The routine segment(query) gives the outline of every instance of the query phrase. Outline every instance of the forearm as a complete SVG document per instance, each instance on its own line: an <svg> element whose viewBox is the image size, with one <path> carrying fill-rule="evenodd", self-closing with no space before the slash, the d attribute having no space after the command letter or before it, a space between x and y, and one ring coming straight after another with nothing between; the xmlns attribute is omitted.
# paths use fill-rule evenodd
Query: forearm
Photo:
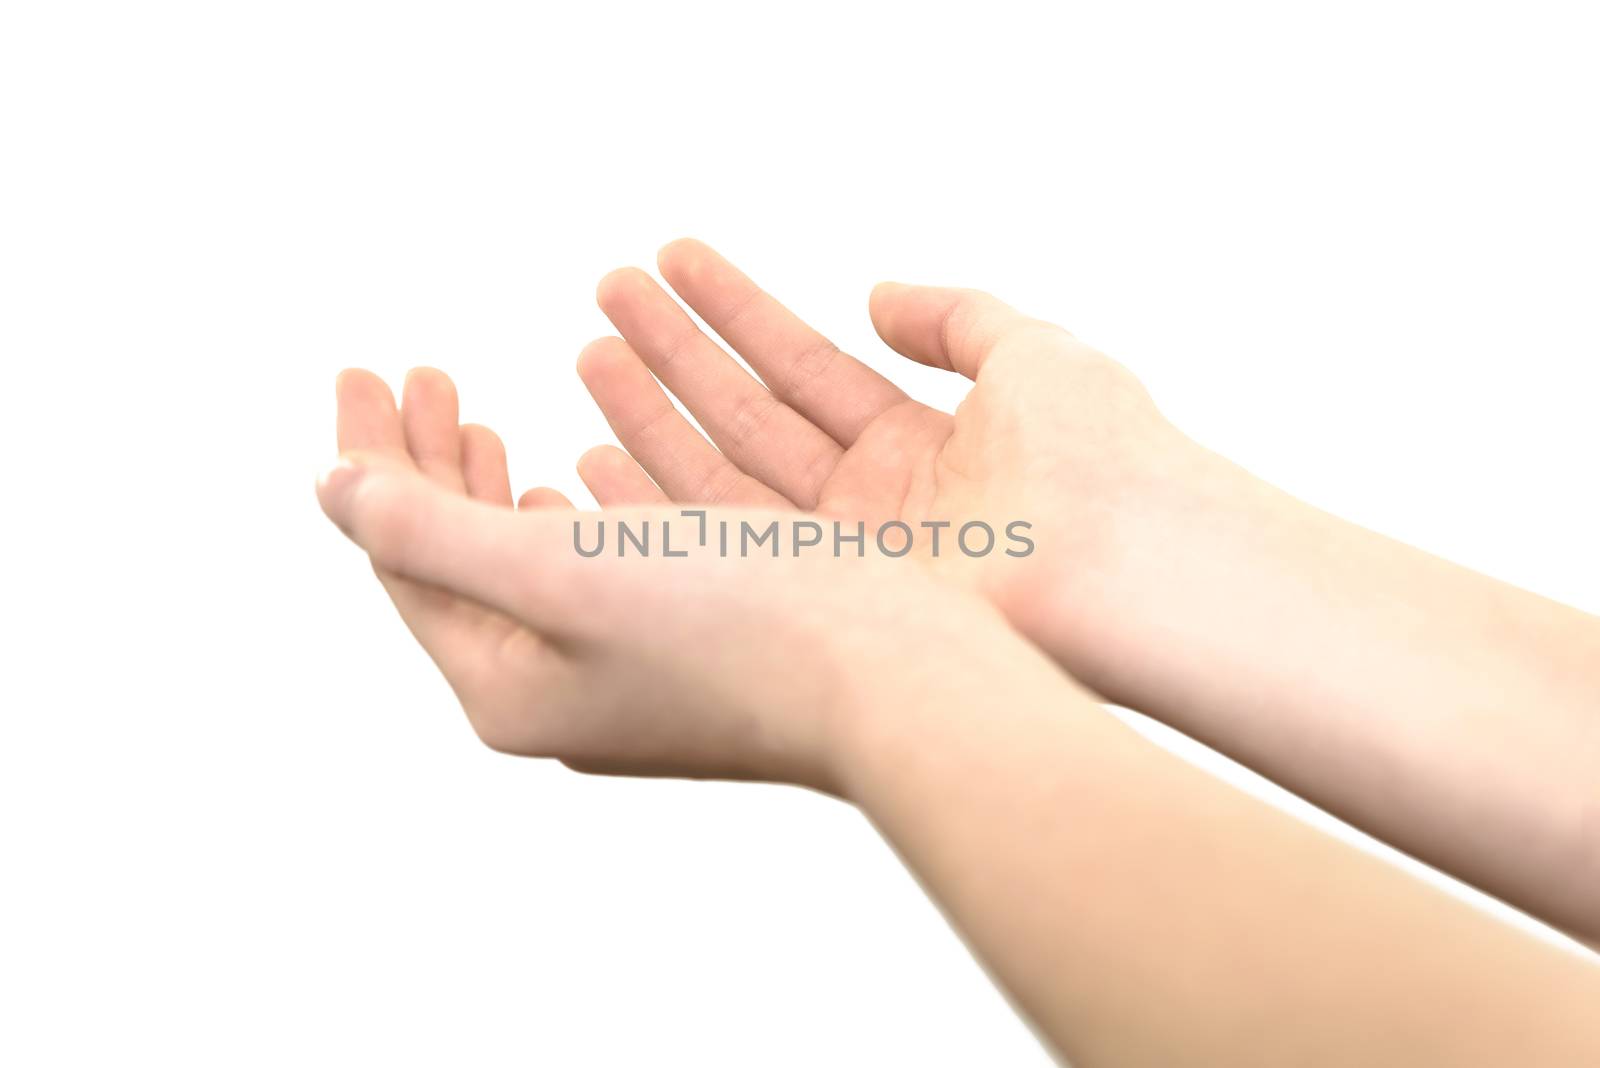
<svg viewBox="0 0 1600 1068"><path fill-rule="evenodd" d="M1002 984L1063 1054L1084 1064L1321 1063L1577 1063L1600 1056L1599 972L1580 959L1525 938L1401 873L1234 791L1135 736L1026 647L1001 653L997 642L981 653L981 673L942 663L905 715L863 714L843 768L846 792L881 830Z"/></svg>
<svg viewBox="0 0 1600 1068"><path fill-rule="evenodd" d="M1024 628L1105 697L1146 712L1214 746L1387 841L1572 931L1600 936L1600 620L1453 565L1318 511L1213 458L1199 463L1118 528L1119 567L1102 590L1080 584L1055 596ZM1085 604L1112 606L1089 616L1074 609Z"/></svg>
<svg viewBox="0 0 1600 1068"><path fill-rule="evenodd" d="M936 569L989 595L1022 631L1096 691L1177 725L1394 843L1572 929L1600 936L1600 731L1600 623L1457 569L1313 511L1182 437L1127 370L1067 333L977 291L886 283L874 288L869 307L879 336L910 360L967 374L975 384L952 416L923 406L804 324L709 248L689 240L664 248L660 264L671 285L774 389L765 393L641 271L610 274L596 295L627 343L609 339L587 349L579 372L635 460L590 461L585 479L602 505L671 497L812 510L831 517L937 525L1025 521L1038 553L969 559L964 549L926 550ZM708 442L674 411L660 387L666 385L711 435ZM756 435L744 423L752 411L773 422Z"/></svg>

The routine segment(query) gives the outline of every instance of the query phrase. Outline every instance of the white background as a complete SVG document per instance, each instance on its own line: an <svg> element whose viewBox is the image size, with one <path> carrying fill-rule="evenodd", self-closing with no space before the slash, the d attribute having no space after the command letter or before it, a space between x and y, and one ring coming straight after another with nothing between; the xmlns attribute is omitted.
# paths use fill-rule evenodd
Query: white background
<svg viewBox="0 0 1600 1068"><path fill-rule="evenodd" d="M317 512L311 481L332 454L332 379L340 367L443 366L461 385L465 416L503 431L518 489L547 482L586 502L571 462L608 434L571 370L581 344L610 330L591 300L597 277L685 233L710 241L852 351L930 401L953 404L960 384L886 353L864 314L868 287L879 278L975 285L1066 326L1137 370L1169 415L1196 437L1316 504L1590 611L1600 609L1596 295L1600 295L1597 35L1583 4L939 5L83 4L10 2L0 9L0 463L4 463L4 658L0 718L0 1061L11 1064L1043 1065L1046 1058L870 828L846 806L784 788L597 780L484 750L356 554Z"/></svg>

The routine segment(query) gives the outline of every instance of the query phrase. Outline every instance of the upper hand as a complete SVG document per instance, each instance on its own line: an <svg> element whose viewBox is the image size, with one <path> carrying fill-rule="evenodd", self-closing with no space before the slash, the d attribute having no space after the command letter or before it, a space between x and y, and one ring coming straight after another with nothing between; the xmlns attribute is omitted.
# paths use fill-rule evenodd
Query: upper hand
<svg viewBox="0 0 1600 1068"><path fill-rule="evenodd" d="M1225 475L1226 466L1171 427L1130 372L1052 323L1034 319L979 291L882 283L870 295L873 325L890 348L915 361L966 375L974 385L953 415L923 405L815 331L710 248L687 238L667 245L658 256L661 273L676 292L759 375L759 381L699 329L673 299L644 272L626 267L603 278L597 300L623 337L595 340L580 355L579 374L626 449L597 448L580 460L579 473L601 504L666 500L800 509L867 521L948 522L939 567L962 583L982 589L1020 627L1085 676L1099 676L1094 635L1113 630L1133 545L1172 545L1172 539L1145 537L1161 524L1170 489ZM1025 561L967 557L951 542L961 525L977 519L999 530L1014 521L1026 522L1038 551ZM663 384L706 429L710 442L672 407Z"/></svg>

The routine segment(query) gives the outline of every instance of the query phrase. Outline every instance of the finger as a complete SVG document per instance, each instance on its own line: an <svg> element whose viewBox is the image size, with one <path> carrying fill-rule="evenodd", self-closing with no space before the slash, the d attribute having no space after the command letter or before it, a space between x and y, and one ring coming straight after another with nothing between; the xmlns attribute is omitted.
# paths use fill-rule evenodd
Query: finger
<svg viewBox="0 0 1600 1068"><path fill-rule="evenodd" d="M471 499L377 454L347 454L318 481L318 497L326 514L381 567L415 582L458 594L545 632L567 629L576 592L572 531L568 522L552 514L547 522Z"/></svg>
<svg viewBox="0 0 1600 1068"><path fill-rule="evenodd" d="M648 368L682 402L724 454L743 471L804 508L814 507L822 485L843 453L838 443L771 393L695 326L685 311L646 273L629 267L607 274L596 290L599 305Z"/></svg>
<svg viewBox="0 0 1600 1068"><path fill-rule="evenodd" d="M452 682L467 675L474 660L473 649L487 616L479 606L467 604L451 593L414 582L385 568L374 558L373 569L407 627ZM403 469L415 469L392 393L379 377L361 369L343 371L336 380L338 442L341 451L360 451L384 457L387 462Z"/></svg>
<svg viewBox="0 0 1600 1068"><path fill-rule="evenodd" d="M474 498L506 507L511 507L512 498L505 449L499 437L489 428L474 423L459 427L459 447L462 477L467 493Z"/></svg>
<svg viewBox="0 0 1600 1068"><path fill-rule="evenodd" d="M340 452L356 450L382 452L409 459L397 407L388 386L376 375L361 369L349 369L340 373L336 380L337 422L337 441Z"/></svg>
<svg viewBox="0 0 1600 1068"><path fill-rule="evenodd" d="M633 350L621 338L602 338L585 347L578 360L578 374L623 445L671 499L695 503L735 503L789 509L792 502L740 469L709 443L673 405L663 389Z"/></svg>
<svg viewBox="0 0 1600 1068"><path fill-rule="evenodd" d="M912 360L975 378L984 361L1002 341L1037 332L1058 337L1070 337L1063 328L1026 316L989 294L971 289L906 285L894 282L879 282L869 297L869 312L878 334L891 348Z"/></svg>
<svg viewBox="0 0 1600 1068"><path fill-rule="evenodd" d="M407 448L421 470L442 485L460 492L465 490L461 467L461 437L458 426L459 415L457 394L453 382L441 371L425 367L413 369L406 377L403 389L401 415Z"/></svg>
<svg viewBox="0 0 1600 1068"><path fill-rule="evenodd" d="M518 510L543 509L574 509L575 505L564 495L551 487L534 487L523 493L517 503Z"/></svg>
<svg viewBox="0 0 1600 1068"><path fill-rule="evenodd" d="M779 399L847 448L869 422L907 397L899 388L817 332L709 246L686 237L667 244L657 255L661 274L684 301L748 363Z"/></svg>
<svg viewBox="0 0 1600 1068"><path fill-rule="evenodd" d="M669 499L630 455L614 446L604 445L590 450L579 459L577 469L580 477L602 508L623 505L667 503Z"/></svg>

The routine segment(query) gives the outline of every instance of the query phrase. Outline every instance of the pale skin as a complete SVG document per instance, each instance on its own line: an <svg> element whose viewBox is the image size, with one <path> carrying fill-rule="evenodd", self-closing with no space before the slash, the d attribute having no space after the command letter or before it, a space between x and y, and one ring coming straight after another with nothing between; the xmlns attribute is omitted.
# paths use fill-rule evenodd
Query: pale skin
<svg viewBox="0 0 1600 1068"><path fill-rule="evenodd" d="M345 460L318 485L324 511L366 551L409 626L452 684L477 732L494 748L604 772L764 779L810 786L858 804L915 872L1002 985L1058 1052L1081 1064L1591 1063L1600 1057L1600 970L1579 957L1542 945L1236 792L1136 737L1060 668L1073 660L1038 634L1030 645L1021 590L1071 571L1107 533L1078 532L1098 510L1140 514L1131 502L1078 497L1073 516L1037 516L1035 558L945 562L868 558L580 558L572 549L572 522L599 523L550 490L532 490L513 506L504 453L491 431L459 425L454 389L441 373L422 369L408 377L401 407L374 375L349 371L339 378L339 446ZM1068 463L1036 457L1018 416L964 403L955 432L904 402L858 424L851 448L828 451L745 461L737 441L758 449L782 402L749 399L729 409L734 426L758 429L724 438L728 459L678 433L618 341L585 351L584 378L654 480L616 449L588 454L579 470L612 519L689 524L666 499L718 498L711 514L754 518L797 506L864 518L999 515L1014 507L1039 467L1058 478ZM890 342L918 336L919 304L938 310L944 291L879 290L873 312ZM979 390L1027 344L1059 344L1059 330L1029 323L1012 342L996 335L986 354ZM990 448L1023 469L986 490ZM1128 445L1120 471L1136 487L1148 461ZM630 402L655 420L642 436L629 427ZM651 440L704 451L649 454ZM801 381L829 381L837 355ZM1082 557L1039 560L1065 543ZM641 327L610 307L625 335ZM1019 408L1039 387L1010 393ZM1104 694L1115 670L1091 681ZM759 319L754 297L739 319Z"/></svg>
<svg viewBox="0 0 1600 1068"><path fill-rule="evenodd" d="M900 355L974 379L954 416L921 405L807 325L704 243L687 239L668 244L657 257L662 276L759 378L704 334L648 274L628 267L601 280L597 301L623 337L596 340L580 356L578 372L632 458L608 447L587 453L578 469L600 503L671 501L797 508L870 521L1027 517L1042 549L1018 568L952 555L948 577L984 592L1023 633L1096 693L1174 725L1395 845L1587 940L1600 940L1600 620L1453 565L1333 517L1273 488L1176 431L1127 370L1065 332L977 291L881 283L868 306L879 336ZM717 448L669 407L663 385L696 417Z"/></svg>

